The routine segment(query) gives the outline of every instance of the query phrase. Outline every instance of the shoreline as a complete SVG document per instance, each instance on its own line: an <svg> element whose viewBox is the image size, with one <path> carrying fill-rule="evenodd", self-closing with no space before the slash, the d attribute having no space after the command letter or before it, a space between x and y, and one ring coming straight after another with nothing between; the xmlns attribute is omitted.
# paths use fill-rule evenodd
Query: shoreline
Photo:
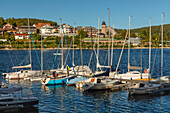
<svg viewBox="0 0 170 113"><path fill-rule="evenodd" d="M21 49L12 48L8 49L10 48L3 48L5 49L0 49L1 50L29 50L31 49L21 48L23 49L19 48ZM58 48L43 48L43 50L54 50L58 49ZM141 49L141 47L133 47L135 48L130 48L131 49ZM82 49L86 50L90 50L93 48L82 48ZM161 49L161 47L157 48L158 47L152 47L152 49ZM142 47L142 49L149 49L149 47ZM170 47L162 47L165 49L170 49ZM109 49L107 48L98 48L102 50L103 49ZM41 48L36 48L36 50L41 50ZM79 48L74 48L76 50L81 49ZM123 48L112 48L115 49L121 49ZM63 48L64 50L68 49L67 48ZM31 50L35 50L33 47ZM69 48L71 51L73 48ZM124 48L124 49L128 49L128 48ZM59 49L63 49L61 48L60 47ZM96 47L95 49L97 49ZM111 49L111 48L110 47L110 49Z"/></svg>

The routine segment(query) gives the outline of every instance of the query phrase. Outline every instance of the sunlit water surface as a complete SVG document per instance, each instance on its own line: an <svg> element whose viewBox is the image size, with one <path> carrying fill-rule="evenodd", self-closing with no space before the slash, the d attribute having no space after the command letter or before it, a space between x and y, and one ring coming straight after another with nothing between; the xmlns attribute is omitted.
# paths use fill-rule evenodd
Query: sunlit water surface
<svg viewBox="0 0 170 113"><path fill-rule="evenodd" d="M22 92L16 92L17 96L22 95L36 96L39 100L39 104L33 108L23 111L28 113L35 112L55 112L53 113L60 112L135 112L133 113L140 112L170 112L170 94L159 96L142 96L128 97L128 91L122 91L114 92L106 90L96 91L91 91L83 92L78 90L74 87L69 87L65 85L64 86L60 85L54 86L43 86L40 82L18 81L6 81L2 79L0 80L8 83L9 87L14 86L19 87L19 86L23 87ZM28 51L24 50L0 50L0 72L12 72L12 66L28 64L29 62L29 55ZM160 57L161 49L152 49L151 64L151 68L152 78L156 78L160 76L161 70L161 55ZM44 53L44 70L48 70L52 68L53 64L54 63L54 68L58 68L61 64L61 56L58 56L56 61L54 62L54 57L53 53L57 50L45 50ZM141 66L141 49L131 49L131 54L130 59L131 65ZM170 75L170 49L164 49L164 64L163 62L164 70L164 75ZM120 63L119 69L121 69L120 73L127 72L127 49L125 49ZM149 56L148 58L149 50L144 48L142 51L142 64L143 70L148 68L148 62ZM108 62L107 57L107 50L100 50L99 60L101 65L107 65ZM39 70L40 68L39 62L37 57L35 51L32 51L33 70ZM83 50L83 64L88 65L91 54L91 50ZM115 68L117 64L121 49L115 49L113 57L113 67ZM75 50L75 65L79 65L81 60L80 50ZM71 65L71 60L68 55L67 64ZM66 49L64 52L64 59L67 55ZM40 58L40 51L37 52ZM90 66L92 69L92 62ZM96 58L94 58L96 64ZM72 54L69 55L72 56Z"/></svg>

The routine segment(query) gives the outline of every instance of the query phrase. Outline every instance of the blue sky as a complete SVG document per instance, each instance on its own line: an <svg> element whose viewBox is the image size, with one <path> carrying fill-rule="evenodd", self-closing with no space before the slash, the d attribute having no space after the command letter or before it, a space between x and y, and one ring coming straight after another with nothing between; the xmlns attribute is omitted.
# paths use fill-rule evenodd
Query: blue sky
<svg viewBox="0 0 170 113"><path fill-rule="evenodd" d="M7 18L11 17L20 18L25 18L29 16L31 18L36 18L50 20L57 22L59 25L60 21L60 18L62 18L63 22L72 25L76 22L76 26L92 26L97 28L98 26L98 18L100 15L101 19L100 23L104 20L108 26L108 8L110 8L110 21L111 27L114 23L116 29L117 28L122 29L127 29L128 27L129 20L129 16L132 16L131 21L131 28L138 28L146 26L149 26L149 19L151 16L152 24L153 25L160 25L161 23L161 12L163 11L165 14L164 20L164 24L170 24L170 0L1 0L0 12L0 16L6 19Z"/></svg>

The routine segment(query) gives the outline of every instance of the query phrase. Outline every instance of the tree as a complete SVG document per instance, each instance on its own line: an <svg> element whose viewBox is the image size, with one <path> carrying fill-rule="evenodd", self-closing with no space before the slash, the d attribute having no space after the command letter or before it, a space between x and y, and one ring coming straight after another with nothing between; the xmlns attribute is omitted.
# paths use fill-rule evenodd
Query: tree
<svg viewBox="0 0 170 113"><path fill-rule="evenodd" d="M136 34L133 32L131 32L130 36L132 37L136 37Z"/></svg>
<svg viewBox="0 0 170 113"><path fill-rule="evenodd" d="M80 29L78 32L78 33L80 37L80 34L82 39L86 37L87 37L87 32L83 31L85 30Z"/></svg>
<svg viewBox="0 0 170 113"><path fill-rule="evenodd" d="M14 41L15 39L14 35L13 34L10 38L11 41Z"/></svg>
<svg viewBox="0 0 170 113"><path fill-rule="evenodd" d="M116 33L116 35L114 35L114 39L119 39L119 37Z"/></svg>
<svg viewBox="0 0 170 113"><path fill-rule="evenodd" d="M5 39L9 40L9 35L5 35Z"/></svg>
<svg viewBox="0 0 170 113"><path fill-rule="evenodd" d="M122 30L120 34L121 34L121 38L125 38L125 37L127 30Z"/></svg>
<svg viewBox="0 0 170 113"><path fill-rule="evenodd" d="M4 21L3 17L0 17L0 27L2 27L4 23Z"/></svg>

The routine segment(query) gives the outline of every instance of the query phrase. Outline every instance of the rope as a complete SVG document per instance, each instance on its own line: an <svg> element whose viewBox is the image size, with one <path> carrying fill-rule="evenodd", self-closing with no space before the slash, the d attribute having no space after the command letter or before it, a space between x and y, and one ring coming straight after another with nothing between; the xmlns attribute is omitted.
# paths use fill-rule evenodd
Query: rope
<svg viewBox="0 0 170 113"><path fill-rule="evenodd" d="M64 31L64 29L63 32L65 40L69 54L70 60L72 63L72 57L71 59L70 53L67 42L66 37ZM74 73L75 75L75 72L73 64L71 63L73 68ZM61 26L62 28L63 29L63 25Z"/></svg>
<svg viewBox="0 0 170 113"><path fill-rule="evenodd" d="M104 62L104 66L106 63L107 55L109 54L106 54L105 61Z"/></svg>
<svg viewBox="0 0 170 113"><path fill-rule="evenodd" d="M90 65L92 57L92 52L91 55L88 65L89 68L90 66Z"/></svg>
<svg viewBox="0 0 170 113"><path fill-rule="evenodd" d="M154 69L155 61L157 56L157 52L158 50L157 48L155 54L154 58L153 67L151 73L153 73Z"/></svg>
<svg viewBox="0 0 170 113"><path fill-rule="evenodd" d="M65 59L64 65L66 65L67 60L69 53L68 51L66 58L66 61ZM72 44L73 38L72 40L70 45L70 49Z"/></svg>
<svg viewBox="0 0 170 113"><path fill-rule="evenodd" d="M127 30L124 42L121 53L119 59L116 69L116 74L117 72L121 58L124 50L124 46L125 46L128 33L128 30Z"/></svg>
<svg viewBox="0 0 170 113"><path fill-rule="evenodd" d="M8 50L7 50L11 61L13 66L14 66L14 64L10 54Z"/></svg>
<svg viewBox="0 0 170 113"><path fill-rule="evenodd" d="M34 41L33 37L32 36L31 30L30 29L30 33L32 40L35 50L37 57L37 58L39 62L40 68L42 69L41 63L38 55Z"/></svg>
<svg viewBox="0 0 170 113"><path fill-rule="evenodd" d="M26 59L30 56L26 56L24 60L20 63L20 67L24 62L24 61L28 61Z"/></svg>

